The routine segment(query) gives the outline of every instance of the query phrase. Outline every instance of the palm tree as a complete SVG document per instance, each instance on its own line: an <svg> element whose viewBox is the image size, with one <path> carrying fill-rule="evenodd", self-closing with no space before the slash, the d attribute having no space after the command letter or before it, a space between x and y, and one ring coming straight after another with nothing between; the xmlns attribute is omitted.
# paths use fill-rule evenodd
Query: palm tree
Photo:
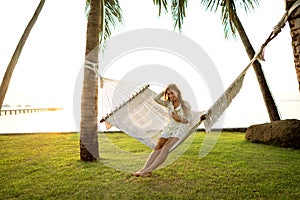
<svg viewBox="0 0 300 200"><path fill-rule="evenodd" d="M228 1L223 1L222 8L223 24L225 24L225 36L228 29L232 30L233 34L234 33L235 28L238 32L250 60L254 57L255 53L255 51L251 44L249 39L247 35L237 14L235 5L234 1L230 0L226 0ZM270 121L273 121L280 120L280 116L278 112L277 107L271 93L264 75L260 62L257 59L253 64L253 68L256 74L257 79L261 90L266 107L269 115ZM249 5L245 7L247 8L254 8L251 1L249 1ZM258 3L255 0L254 3ZM229 24L229 28L228 27Z"/></svg>
<svg viewBox="0 0 300 200"><path fill-rule="evenodd" d="M8 65L1 84L0 89L0 110L1 110L9 85L13 72L20 56L22 52L22 50L31 31L35 23L36 22L41 11L45 2L45 0L41 0L37 8L36 9L34 14L24 31L22 36L21 37L17 46L11 59L9 64Z"/></svg>
<svg viewBox="0 0 300 200"><path fill-rule="evenodd" d="M203 4L206 8L216 12L221 8L222 22L224 26L225 38L229 38L230 33L234 36L236 35L236 31L238 32L241 39L245 48L249 58L251 59L255 56L255 52L249 40L240 20L237 15L236 4L234 0L201 0L201 4ZM253 65L260 87L269 116L270 120L271 121L281 120L275 103L267 83L262 69L259 61L254 61ZM174 28L178 27L181 32L183 20L185 16L185 11L187 4L187 0L172 0L171 10L174 22ZM241 5L246 12L254 8L254 4L258 5L258 1L256 0L253 1L250 0L241 2ZM161 14L161 10L162 6L167 12L167 0L154 0L154 4L159 7L159 15Z"/></svg>
<svg viewBox="0 0 300 200"><path fill-rule="evenodd" d="M94 161L99 159L98 142L98 124L97 120L98 110L98 78L95 77L95 73L91 70L85 67L81 100L81 113L80 136L80 159L83 161ZM98 63L98 46L111 35L110 27L115 27L116 23L122 21L121 11L118 0L87 0L86 9L88 16L86 42L85 60L94 63Z"/></svg>
<svg viewBox="0 0 300 200"><path fill-rule="evenodd" d="M299 40L300 34L300 26L299 22L300 18L300 7L298 6L293 12L288 19L288 21L290 28L290 32L292 40L292 45L294 57L295 68L299 86L299 92L300 90L300 42L299 44L300 38ZM286 7L288 11L297 0L286 0Z"/></svg>

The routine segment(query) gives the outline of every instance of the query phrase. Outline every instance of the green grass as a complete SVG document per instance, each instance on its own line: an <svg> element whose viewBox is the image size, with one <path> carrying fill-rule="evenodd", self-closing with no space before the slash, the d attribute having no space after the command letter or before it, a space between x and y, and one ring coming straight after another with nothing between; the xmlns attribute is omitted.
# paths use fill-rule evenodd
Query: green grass
<svg viewBox="0 0 300 200"><path fill-rule="evenodd" d="M87 163L79 161L79 134L38 134L16 135L0 135L0 173L1 177L0 188L0 199L300 199L300 150L288 149L259 144L253 144L245 141L243 133L223 133L212 151L204 158L199 158L199 151L206 133L198 132L188 150L178 159L169 165L154 172L152 178L135 178L129 172L116 170L103 163L108 160L118 160L128 165L132 164L137 161L121 155L103 158L103 162ZM113 145L131 154L147 155L150 150L124 134L115 134L99 135L100 144L105 148ZM103 139L107 139L112 143L102 143ZM140 161L139 165L145 161L143 157ZM103 155L110 156L109 152L104 153Z"/></svg>

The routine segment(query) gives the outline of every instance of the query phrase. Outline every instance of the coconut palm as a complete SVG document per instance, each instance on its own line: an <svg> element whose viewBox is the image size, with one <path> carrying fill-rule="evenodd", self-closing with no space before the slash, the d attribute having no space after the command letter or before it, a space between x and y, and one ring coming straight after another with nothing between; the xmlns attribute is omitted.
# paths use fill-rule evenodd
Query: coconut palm
<svg viewBox="0 0 300 200"><path fill-rule="evenodd" d="M224 0L222 6L222 14L223 22L225 29L225 36L227 36L230 29L234 33L237 31L248 55L249 59L253 58L255 54L255 50L252 46L248 37L237 14L235 2L232 0ZM270 121L280 120L280 116L278 112L277 107L271 93L264 75L260 62L257 59L253 64L253 68L256 74L257 79L261 90L266 107L269 115ZM254 8L254 3L258 5L257 1L244 1L245 5L244 9L247 11Z"/></svg>
<svg viewBox="0 0 300 200"><path fill-rule="evenodd" d="M207 9L214 12L221 11L222 21L224 28L225 38L227 38L231 35L235 36L237 31L241 39L245 48L249 58L251 59L255 56L255 52L251 44L243 27L241 22L238 17L236 7L236 1L232 0L200 0L201 4ZM255 61L253 64L257 79L259 83L266 107L269 115L270 121L281 120L275 103L267 83L262 69L259 61ZM187 0L172 0L171 10L174 22L174 28L178 27L181 32L184 16L185 18L185 11L187 4ZM254 9L255 5L259 5L257 0L247 0L240 2L240 6L247 12ZM168 10L168 0L154 0L154 4L159 7L159 16L161 13L161 8Z"/></svg>
<svg viewBox="0 0 300 200"><path fill-rule="evenodd" d="M294 57L294 61L296 70L296 73L298 81L299 87L299 92L300 90L300 45L299 40L300 34L300 26L299 22L300 18L300 7L297 7L293 13L292 13L288 19L288 21L290 28L290 32L292 40L292 45ZM297 0L286 0L286 7L288 11L291 7Z"/></svg>
<svg viewBox="0 0 300 200"><path fill-rule="evenodd" d="M84 70L84 75L81 102L81 113L80 136L80 159L83 161L94 161L99 159L98 142L98 124L97 120L98 110L98 78L95 77L95 73L91 70L86 68ZM118 0L88 0L86 3L86 9L88 18L87 27L86 43L85 60L94 63L98 63L98 47L104 40L110 36L112 27L116 27L117 23L122 21L121 11Z"/></svg>
<svg viewBox="0 0 300 200"><path fill-rule="evenodd" d="M45 0L41 0L37 8L36 9L34 14L24 31L15 50L11 59L8 65L1 84L0 89L0 110L1 110L9 85L13 72L20 56L22 52L22 50L31 31L35 23L36 22L41 11L45 2Z"/></svg>

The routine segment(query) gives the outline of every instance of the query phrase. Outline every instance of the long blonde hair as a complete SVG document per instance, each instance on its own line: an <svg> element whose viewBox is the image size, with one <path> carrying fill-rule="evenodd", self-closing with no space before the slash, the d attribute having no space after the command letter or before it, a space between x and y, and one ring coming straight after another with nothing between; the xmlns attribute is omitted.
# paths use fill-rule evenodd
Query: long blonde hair
<svg viewBox="0 0 300 200"><path fill-rule="evenodd" d="M167 90L172 90L176 91L178 95L178 99L180 103L182 108L185 115L189 115L188 114L190 111L190 107L188 103L182 99L182 95L181 92L178 87L174 84L169 84L165 90L164 92L164 96L165 100L171 101L170 100L167 94Z"/></svg>

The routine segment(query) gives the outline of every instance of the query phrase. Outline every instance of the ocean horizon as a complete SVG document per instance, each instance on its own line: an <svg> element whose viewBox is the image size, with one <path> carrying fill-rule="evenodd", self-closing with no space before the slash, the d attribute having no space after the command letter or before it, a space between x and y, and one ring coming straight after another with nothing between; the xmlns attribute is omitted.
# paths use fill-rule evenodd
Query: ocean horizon
<svg viewBox="0 0 300 200"><path fill-rule="evenodd" d="M70 109L63 109L61 110L26 113L7 115L0 115L0 134L11 134L34 133L44 133L63 132L67 133L72 132L79 132L80 128L80 124L76 119L72 110ZM233 110L226 111L224 121L222 127L214 127L217 128L246 128L254 124L260 124L270 122L266 114L245 113L241 114L239 111ZM293 101L281 101L278 105L282 119L300 119L300 100L295 100ZM99 132L112 131L118 131L117 127L109 130L106 130L104 124L99 124L98 129ZM204 126L200 124L199 129L204 128ZM16 109L11 107L8 109ZM17 109L21 109L19 106Z"/></svg>

